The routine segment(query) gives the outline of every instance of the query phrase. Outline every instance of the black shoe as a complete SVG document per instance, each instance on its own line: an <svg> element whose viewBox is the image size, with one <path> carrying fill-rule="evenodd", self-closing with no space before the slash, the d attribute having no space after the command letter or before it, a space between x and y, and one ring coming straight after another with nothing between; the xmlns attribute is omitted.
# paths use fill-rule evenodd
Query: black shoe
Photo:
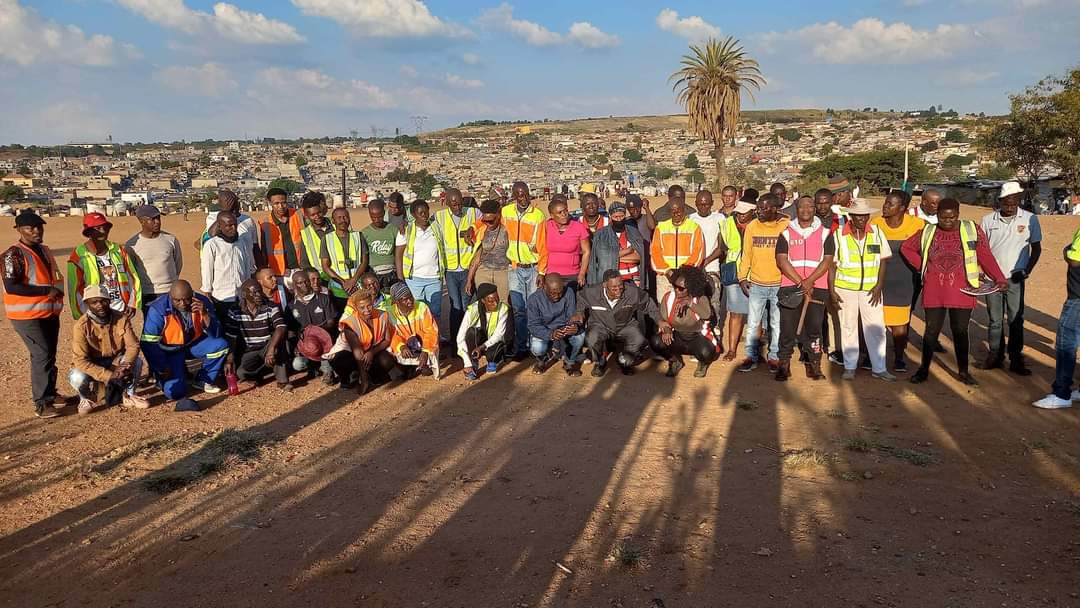
<svg viewBox="0 0 1080 608"><path fill-rule="evenodd" d="M964 385L976 387L980 385L978 382L969 372L965 371L958 374L959 379Z"/></svg>
<svg viewBox="0 0 1080 608"><path fill-rule="evenodd" d="M672 378L676 377L679 372L686 365L680 356L670 361L669 362L668 368L665 374L666 377Z"/></svg>
<svg viewBox="0 0 1080 608"><path fill-rule="evenodd" d="M756 360L751 358L746 358L743 362L737 369L738 372L744 372L744 373L753 371L757 366L758 364Z"/></svg>
<svg viewBox="0 0 1080 608"><path fill-rule="evenodd" d="M933 347L933 352L938 354L945 353L947 352L945 348L939 343L938 343Z"/></svg>
<svg viewBox="0 0 1080 608"><path fill-rule="evenodd" d="M1001 353L991 351L984 361L975 363L977 368L983 370L999 369L1003 367L1004 361L1004 355L1000 354Z"/></svg>
<svg viewBox="0 0 1080 608"><path fill-rule="evenodd" d="M630 366L619 365L621 373L625 376L631 376L635 375L636 371L634 367Z"/></svg>
<svg viewBox="0 0 1080 608"><path fill-rule="evenodd" d="M606 371L606 365L593 365L591 372L591 375L598 378L603 376Z"/></svg>
<svg viewBox="0 0 1080 608"><path fill-rule="evenodd" d="M44 404L37 404L35 407L35 416L44 419L58 417L62 415L61 412L50 405Z"/></svg>
<svg viewBox="0 0 1080 608"><path fill-rule="evenodd" d="M895 373L906 373L908 370L906 360L901 359L895 361L894 368Z"/></svg>
<svg viewBox="0 0 1080 608"><path fill-rule="evenodd" d="M910 381L913 384L919 384L924 382L928 379L928 375L929 375L927 370L919 369L911 376Z"/></svg>
<svg viewBox="0 0 1080 608"><path fill-rule="evenodd" d="M1010 360L1009 372L1013 373L1020 376L1028 376L1032 375L1032 371L1028 368L1022 359Z"/></svg>
<svg viewBox="0 0 1080 608"><path fill-rule="evenodd" d="M513 361L518 362L522 362L526 360L532 354L527 351L523 351L516 353L513 357Z"/></svg>
<svg viewBox="0 0 1080 608"><path fill-rule="evenodd" d="M843 356L840 351L833 351L828 354L828 361L833 364L843 367L844 365Z"/></svg>
<svg viewBox="0 0 1080 608"><path fill-rule="evenodd" d="M695 371L693 375L697 378L701 378L706 377L709 366L709 364L703 362L699 362Z"/></svg>

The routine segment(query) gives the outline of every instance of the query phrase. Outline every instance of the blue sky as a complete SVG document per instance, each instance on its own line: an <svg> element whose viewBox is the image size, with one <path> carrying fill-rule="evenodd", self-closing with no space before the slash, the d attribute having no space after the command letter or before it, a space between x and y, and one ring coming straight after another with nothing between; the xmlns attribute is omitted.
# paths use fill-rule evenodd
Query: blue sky
<svg viewBox="0 0 1080 608"><path fill-rule="evenodd" d="M142 141L347 135L351 129L368 136L372 128L413 132L411 116L426 115L428 129L479 119L537 119L678 112L667 78L690 43L711 36L735 35L760 62L769 84L745 108L841 107L922 108L936 103L962 111L1006 112L1009 93L1080 62L1080 0L856 0L809 2L762 0L757 2L521 0L517 2L447 0L0 0L0 63L7 83L0 120L0 143L56 143L93 140Z"/></svg>

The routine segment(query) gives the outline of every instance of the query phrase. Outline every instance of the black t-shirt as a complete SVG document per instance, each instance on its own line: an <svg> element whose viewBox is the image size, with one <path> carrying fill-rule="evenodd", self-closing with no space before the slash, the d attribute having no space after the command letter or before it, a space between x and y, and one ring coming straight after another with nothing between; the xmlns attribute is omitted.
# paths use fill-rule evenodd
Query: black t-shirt
<svg viewBox="0 0 1080 608"><path fill-rule="evenodd" d="M1080 267L1069 267L1067 273L1067 299L1080 299Z"/></svg>

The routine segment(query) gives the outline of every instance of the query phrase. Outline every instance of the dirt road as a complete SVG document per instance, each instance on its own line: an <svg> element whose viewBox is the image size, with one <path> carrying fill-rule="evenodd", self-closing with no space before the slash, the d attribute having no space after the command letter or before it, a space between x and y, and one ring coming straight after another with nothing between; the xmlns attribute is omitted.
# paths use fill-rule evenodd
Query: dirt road
<svg viewBox="0 0 1080 608"><path fill-rule="evenodd" d="M881 383L862 373L856 383L842 383L834 367L827 383L774 382L764 369L736 375L733 365L713 365L707 378L668 380L650 362L634 377L566 378L557 368L538 378L521 364L471 384L458 373L380 389L362 398L314 383L287 395L270 385L234 398L203 398L203 412L179 414L166 407L37 420L28 404L27 354L7 322L0 323L0 571L0 606L500 606L1080 606L1080 412L1045 412L1028 404L1048 391L1053 372L1053 333L1065 292L1061 249L1080 224L1076 217L1043 217L1045 256L1029 283L1029 379L982 371L976 391L956 382L950 354L925 385ZM79 242L77 218L50 218L46 239L61 259ZM165 227L189 245L202 227L202 217L165 217ZM985 337L985 310L978 310L972 331L974 354ZM113 239L123 241L136 231L135 218L119 218ZM184 276L198 283L197 254L188 246ZM71 361L63 343L59 360L62 379ZM209 439L224 428L241 432Z"/></svg>

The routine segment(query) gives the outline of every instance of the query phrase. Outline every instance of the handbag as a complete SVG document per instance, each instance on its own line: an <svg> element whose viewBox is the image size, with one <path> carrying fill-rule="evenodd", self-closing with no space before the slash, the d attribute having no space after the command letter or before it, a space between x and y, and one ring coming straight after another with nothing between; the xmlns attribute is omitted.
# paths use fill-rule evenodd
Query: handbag
<svg viewBox="0 0 1080 608"><path fill-rule="evenodd" d="M720 276L722 285L725 286L734 285L739 283L738 274L738 262L724 262L720 268Z"/></svg>
<svg viewBox="0 0 1080 608"><path fill-rule="evenodd" d="M791 309L799 308L803 306L805 298L803 292L798 286L781 288L778 294L778 303L780 307Z"/></svg>

